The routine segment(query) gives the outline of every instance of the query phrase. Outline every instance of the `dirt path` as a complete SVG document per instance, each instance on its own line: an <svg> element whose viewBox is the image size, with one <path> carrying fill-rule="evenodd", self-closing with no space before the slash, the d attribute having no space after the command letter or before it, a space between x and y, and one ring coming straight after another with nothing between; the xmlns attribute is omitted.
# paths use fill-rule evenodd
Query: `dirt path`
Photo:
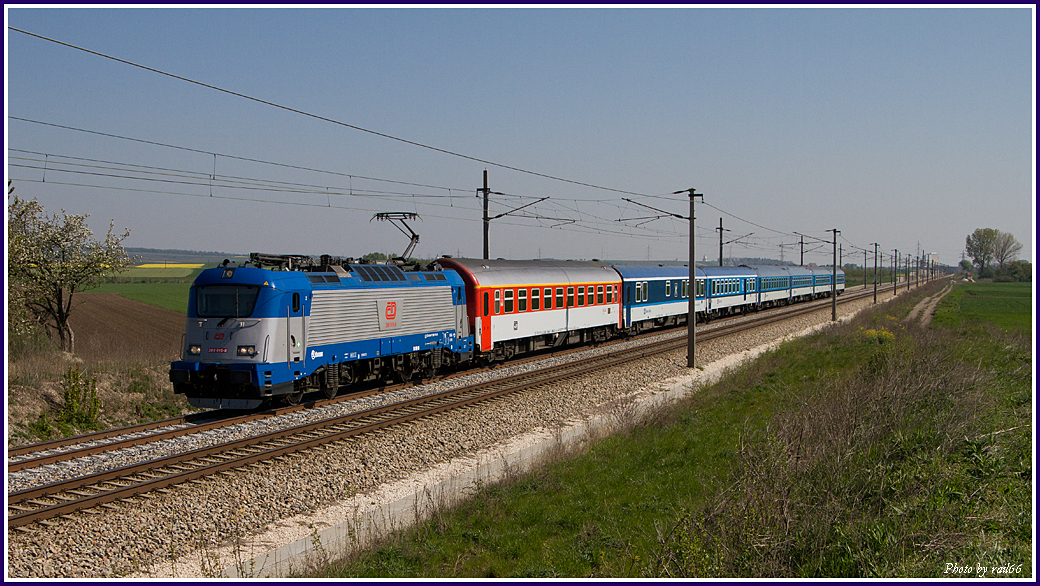
<svg viewBox="0 0 1040 586"><path fill-rule="evenodd" d="M933 316L933 312L943 297L951 291L953 287L953 283L949 283L940 292L932 296L927 297L917 304L904 321L910 322L915 321L920 317L922 327L928 327Z"/></svg>

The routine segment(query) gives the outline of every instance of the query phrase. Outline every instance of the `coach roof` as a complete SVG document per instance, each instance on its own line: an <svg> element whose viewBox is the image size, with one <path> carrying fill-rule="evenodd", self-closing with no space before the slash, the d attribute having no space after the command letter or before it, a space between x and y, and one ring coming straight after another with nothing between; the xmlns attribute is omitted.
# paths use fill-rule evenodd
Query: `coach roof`
<svg viewBox="0 0 1040 586"><path fill-rule="evenodd" d="M622 265L618 264L613 266L621 275L624 280L632 280L669 279L682 279L684 280L689 278L689 267L678 265ZM697 278L702 279L705 277L704 271L697 267L696 272Z"/></svg>
<svg viewBox="0 0 1040 586"><path fill-rule="evenodd" d="M596 261L516 260L490 260L455 258L446 258L437 259L439 264L445 269L456 269L467 283L482 287L497 287L519 285L552 285L572 283L599 283L620 281L618 274L610 265Z"/></svg>

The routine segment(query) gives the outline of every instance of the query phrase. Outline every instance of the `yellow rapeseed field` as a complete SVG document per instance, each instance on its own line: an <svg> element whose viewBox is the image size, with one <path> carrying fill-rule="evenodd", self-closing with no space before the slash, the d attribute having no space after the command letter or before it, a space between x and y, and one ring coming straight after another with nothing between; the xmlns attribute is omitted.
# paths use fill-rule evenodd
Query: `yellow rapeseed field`
<svg viewBox="0 0 1040 586"><path fill-rule="evenodd" d="M189 268L194 269L203 267L204 263L147 263L145 264L138 265L133 268Z"/></svg>

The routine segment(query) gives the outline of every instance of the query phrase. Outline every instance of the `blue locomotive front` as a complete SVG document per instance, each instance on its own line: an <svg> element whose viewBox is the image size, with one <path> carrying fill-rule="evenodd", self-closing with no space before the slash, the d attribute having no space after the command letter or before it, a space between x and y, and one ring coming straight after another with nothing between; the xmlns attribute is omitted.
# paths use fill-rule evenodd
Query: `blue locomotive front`
<svg viewBox="0 0 1040 586"><path fill-rule="evenodd" d="M454 272L404 271L393 265L300 262L309 257L268 257L264 260L284 260L276 271L263 268L260 260L253 261L254 266L225 266L203 271L191 286L182 360L171 363L170 378L176 393L184 394L194 407L253 409L275 399L297 404L306 392L321 391L329 399L354 382L376 379L401 381L433 374L436 369L470 359L473 341L466 318L464 284Z"/></svg>

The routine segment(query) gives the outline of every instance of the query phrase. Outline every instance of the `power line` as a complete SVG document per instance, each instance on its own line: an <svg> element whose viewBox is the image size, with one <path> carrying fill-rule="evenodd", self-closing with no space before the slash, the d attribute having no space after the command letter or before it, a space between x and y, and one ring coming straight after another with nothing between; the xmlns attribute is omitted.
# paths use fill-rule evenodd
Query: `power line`
<svg viewBox="0 0 1040 586"><path fill-rule="evenodd" d="M313 168L269 161L137 138L13 116L9 116L10 119L68 130L145 144L236 160L343 177L449 191L448 198L462 202L468 202L468 196L453 196L450 192L468 193L473 190L466 188L455 188L380 178ZM587 203L591 200L575 198L553 198L549 200L550 205L558 206L572 213L586 215L601 221L602 225L613 225L613 221L585 210L579 210L577 206L578 202ZM367 196L380 194L430 198L438 197L428 194L400 193L350 189L350 193L336 193L328 191L330 187L287 182L284 185L306 186L325 190L319 194ZM748 220L705 202L708 206L736 219L780 235L792 235L789 233L769 228ZM53 155L71 159L133 166L158 170L172 170L129 163L115 163L93 159L87 159L65 155ZM667 195L634 194L639 197L681 202L685 200ZM654 230L637 226L626 226L630 228L639 228L651 233L681 235L677 228L670 231ZM214 174L192 171L175 170L208 179L218 177ZM601 204L614 206L621 210L621 206L613 202L601 200L593 200ZM501 192L499 195L518 198L535 197ZM221 177L259 181L269 181L225 175ZM627 235L631 233L610 229L606 233ZM574 207L565 206L562 202L574 202ZM19 151L35 154L48 154L29 151Z"/></svg>
<svg viewBox="0 0 1040 586"><path fill-rule="evenodd" d="M45 159L34 159L27 157L12 157L12 159L42 164L38 165L10 163L12 167L44 171L139 181L257 191L322 196L367 197L399 203L414 202L415 198L430 199L446 198L459 199L463 205L457 206L424 202L420 205L439 207L458 207L462 209L471 209L469 196L446 196L353 189L349 192L327 186L234 176L214 175L193 171L82 157L16 149L9 150L45 157ZM517 214L528 219L561 221L567 223L581 222L589 227L588 233L597 233L609 235L641 236L631 231L619 230L607 219L585 211L585 216L592 219L578 220L548 217L541 215ZM268 199L222 196L222 198L265 203L283 203L300 206L299 202L284 202ZM195 194L157 190L120 188L124 190L146 193L169 193L175 195L206 196L206 194ZM673 232L650 229L641 229L644 234L667 238L677 235ZM63 183L69 185L103 188L103 186L80 183ZM102 163L98 165L65 162L59 159L68 159L89 163ZM319 207L340 207L327 204L305 204ZM570 211L577 211L565 205L552 205ZM506 205L499 202L493 202L497 207ZM507 194L522 199L527 196ZM286 187L301 187L304 189L290 189ZM547 228L560 227L560 223ZM64 184L51 180L52 184Z"/></svg>
<svg viewBox="0 0 1040 586"><path fill-rule="evenodd" d="M375 212L386 211L381 208L371 208L353 207L315 203L268 200L222 195L216 195L143 189L56 181L47 181L48 184L121 191L218 199L294 206L369 212ZM593 234L622 235L633 238L659 241L663 239L670 240L668 236L655 235L651 234L644 235L625 233L581 226L576 226L572 228L559 228L576 233ZM480 219L451 216L446 216L426 213L425 217L468 222L478 222ZM536 226L514 222L505 221L501 224L527 228L554 229L554 227ZM32 183L46 183L39 179L14 179L20 181Z"/></svg>
<svg viewBox="0 0 1040 586"><path fill-rule="evenodd" d="M12 116L9 119L102 136L157 146L230 159L294 169L359 179L444 190L452 190L467 193L472 192L471 188L456 188L437 186L386 179L312 168L220 153L176 145L102 132Z"/></svg>
<svg viewBox="0 0 1040 586"><path fill-rule="evenodd" d="M469 195L440 195L356 189L350 188L348 192L341 191L339 187L229 175L212 175L202 172L118 162L16 149L8 149L11 151L47 157L46 161L24 157L10 157L10 159L38 163L46 163L45 167L16 164L10 166L52 171L88 174L84 171L54 168L49 165L61 165L141 174L177 177L205 181L207 186L213 181L221 181L224 187L257 188L272 191L358 196L375 195L390 195L436 199L457 199L464 202L469 200ZM110 174L101 175L127 179L156 180L148 177ZM104 164L109 166L62 162L49 157ZM286 189L293 186L300 189ZM201 183L185 182L192 185Z"/></svg>
<svg viewBox="0 0 1040 586"><path fill-rule="evenodd" d="M315 119L418 147L480 163L539 177L602 190L646 197L654 197L649 195L600 186L540 173L471 156L364 128L358 126L251 96L202 82L99 52L13 27L8 26L10 30L40 39L165 76L216 91Z"/></svg>

